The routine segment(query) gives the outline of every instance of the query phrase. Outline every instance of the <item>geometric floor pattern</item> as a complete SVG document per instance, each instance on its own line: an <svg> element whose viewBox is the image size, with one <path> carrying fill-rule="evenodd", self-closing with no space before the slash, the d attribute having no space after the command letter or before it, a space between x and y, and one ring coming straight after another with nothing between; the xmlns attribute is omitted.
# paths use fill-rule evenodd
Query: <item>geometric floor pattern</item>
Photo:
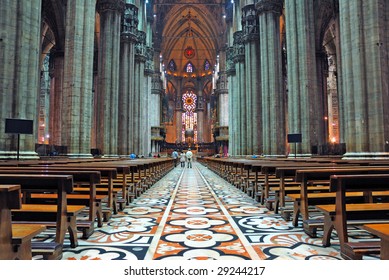
<svg viewBox="0 0 389 280"><path fill-rule="evenodd" d="M175 168L148 190L99 228L86 240L79 239L79 246L73 249L66 242L62 260L193 260L271 260L275 259L286 260L341 260L335 233L330 247L321 246L320 230L317 238L312 238L305 234L301 227L295 228L292 224L243 193L204 166L195 162L192 168ZM372 238L365 233L356 230L353 238Z"/></svg>

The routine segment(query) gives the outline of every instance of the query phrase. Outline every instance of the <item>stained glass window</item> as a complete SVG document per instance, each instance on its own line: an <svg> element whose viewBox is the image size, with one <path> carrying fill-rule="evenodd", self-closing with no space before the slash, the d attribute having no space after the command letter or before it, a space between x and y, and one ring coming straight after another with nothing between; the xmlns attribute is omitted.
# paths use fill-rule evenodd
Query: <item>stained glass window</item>
<svg viewBox="0 0 389 280"><path fill-rule="evenodd" d="M191 91L187 91L187 92L183 94L182 98L183 102L183 106L184 110L190 113L195 111L196 106L197 96Z"/></svg>
<svg viewBox="0 0 389 280"><path fill-rule="evenodd" d="M187 57L189 59L193 58L195 55L195 50L190 46L186 48L184 52L185 57Z"/></svg>
<svg viewBox="0 0 389 280"><path fill-rule="evenodd" d="M176 71L176 65L173 59L169 62L168 67L168 69L171 71Z"/></svg>
<svg viewBox="0 0 389 280"><path fill-rule="evenodd" d="M190 73L192 73L194 70L194 68L191 62L188 62L185 67L185 72Z"/></svg>
<svg viewBox="0 0 389 280"><path fill-rule="evenodd" d="M198 132L197 129L197 113L193 113L189 114L190 113L186 112L182 114L182 141L185 142L186 142L185 135L185 131L188 130L193 130L194 134L193 141L195 143L197 143Z"/></svg>
<svg viewBox="0 0 389 280"><path fill-rule="evenodd" d="M206 59L204 63L204 70L206 71L210 70L210 64L208 60Z"/></svg>

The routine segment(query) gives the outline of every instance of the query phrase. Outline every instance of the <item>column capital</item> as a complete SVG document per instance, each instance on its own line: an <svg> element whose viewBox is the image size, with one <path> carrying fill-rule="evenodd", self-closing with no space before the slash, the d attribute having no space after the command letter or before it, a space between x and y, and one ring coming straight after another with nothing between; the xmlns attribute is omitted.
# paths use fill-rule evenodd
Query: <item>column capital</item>
<svg viewBox="0 0 389 280"><path fill-rule="evenodd" d="M255 5L255 7L259 15L260 14L270 12L280 15L282 14L283 4L283 0L259 0Z"/></svg>
<svg viewBox="0 0 389 280"><path fill-rule="evenodd" d="M125 4L124 0L99 0L97 3L97 4L96 8L99 13L103 12L112 11L120 13L123 13L125 8Z"/></svg>
<svg viewBox="0 0 389 280"><path fill-rule="evenodd" d="M258 18L256 14L256 10L254 4L249 4L251 5L247 5L242 8L242 27L243 33L244 39L243 37L244 42L249 42L253 41L258 40L259 36L259 27Z"/></svg>
<svg viewBox="0 0 389 280"><path fill-rule="evenodd" d="M126 4L123 13L121 21L122 21L121 28L121 32L125 34L131 33L135 36L136 36L138 24L139 23L138 14L138 8L134 5L130 4Z"/></svg>
<svg viewBox="0 0 389 280"><path fill-rule="evenodd" d="M226 72L227 76L230 76L235 75L235 71L234 54L234 48L235 47L231 46L226 49Z"/></svg>
<svg viewBox="0 0 389 280"><path fill-rule="evenodd" d="M244 34L243 31L236 31L233 35L233 42L234 52L233 61L236 63L243 62L245 58Z"/></svg>
<svg viewBox="0 0 389 280"><path fill-rule="evenodd" d="M136 61L140 62L145 63L147 59L147 54L146 37L146 33L142 31L138 30L137 31L137 42L135 46L135 57Z"/></svg>

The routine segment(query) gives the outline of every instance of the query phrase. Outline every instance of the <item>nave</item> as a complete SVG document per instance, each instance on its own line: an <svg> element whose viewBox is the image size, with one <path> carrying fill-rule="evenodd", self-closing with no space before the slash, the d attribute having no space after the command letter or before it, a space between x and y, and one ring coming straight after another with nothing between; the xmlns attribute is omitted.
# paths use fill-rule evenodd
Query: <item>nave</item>
<svg viewBox="0 0 389 280"><path fill-rule="evenodd" d="M318 230L318 238L312 238L305 234L301 227L295 228L281 217L264 207L199 163L195 162L192 169L177 166L138 198L109 220L103 227L99 228L86 240L79 239L79 246L71 249L69 241L65 241L62 260L174 260L205 259L230 260L271 260L275 259L298 260L319 260L342 259L337 244L336 233L333 233L332 247L324 248L321 243L321 232ZM349 231L351 239L373 238L361 230ZM50 231L39 237L42 241L50 239ZM374 255L364 259L377 259Z"/></svg>

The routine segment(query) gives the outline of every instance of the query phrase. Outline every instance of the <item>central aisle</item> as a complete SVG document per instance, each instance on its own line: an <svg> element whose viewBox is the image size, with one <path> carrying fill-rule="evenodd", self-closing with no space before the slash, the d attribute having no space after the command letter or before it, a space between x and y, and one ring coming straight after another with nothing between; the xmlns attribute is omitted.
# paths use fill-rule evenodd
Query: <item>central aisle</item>
<svg viewBox="0 0 389 280"><path fill-rule="evenodd" d="M149 189L112 218L100 228L96 228L94 233L86 240L79 239L79 246L71 249L67 241L65 245L63 259L74 259L133 260L206 259L229 260L286 259L290 260L341 259L335 235L332 247L324 248L321 244L321 238L311 238L304 233L301 227L294 228L292 224L260 204L199 163L194 162L192 169L176 167Z"/></svg>
<svg viewBox="0 0 389 280"><path fill-rule="evenodd" d="M198 164L194 164L194 168L184 168L176 187L171 194L171 198L163 216L161 222L145 258L146 259L260 259L239 229L225 207L218 198L215 193L198 170ZM153 190L150 194L150 199L153 199Z"/></svg>

